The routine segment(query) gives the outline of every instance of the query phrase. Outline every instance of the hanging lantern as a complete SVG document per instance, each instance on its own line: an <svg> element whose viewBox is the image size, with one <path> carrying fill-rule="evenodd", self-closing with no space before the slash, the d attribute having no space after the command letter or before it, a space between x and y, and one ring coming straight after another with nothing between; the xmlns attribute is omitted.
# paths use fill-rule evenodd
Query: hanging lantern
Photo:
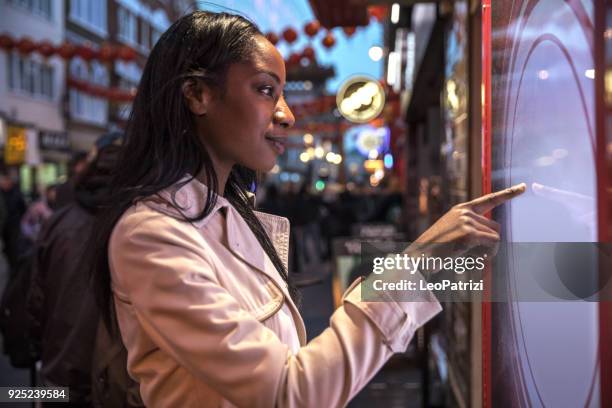
<svg viewBox="0 0 612 408"><path fill-rule="evenodd" d="M375 18L378 22L383 22L386 17L387 11L387 7L385 6L369 6L368 8L368 12L370 16Z"/></svg>
<svg viewBox="0 0 612 408"><path fill-rule="evenodd" d="M4 49L8 51L14 48L16 44L15 40L8 34L4 33L0 35L0 48Z"/></svg>
<svg viewBox="0 0 612 408"><path fill-rule="evenodd" d="M107 43L104 43L100 48L98 52L98 58L102 61L106 62L110 62L114 60L116 58L117 54L117 50L111 45Z"/></svg>
<svg viewBox="0 0 612 408"><path fill-rule="evenodd" d="M298 36L296 31L292 28L289 28L284 31L283 31L282 35L284 39L287 43L291 44L296 41Z"/></svg>
<svg viewBox="0 0 612 408"><path fill-rule="evenodd" d="M295 53L291 53L288 60L288 64L291 68L291 66L296 66L300 63L301 57L299 54Z"/></svg>
<svg viewBox="0 0 612 408"><path fill-rule="evenodd" d="M23 54L30 54L36 48L36 44L28 37L24 37L18 41L17 46L18 50Z"/></svg>
<svg viewBox="0 0 612 408"><path fill-rule="evenodd" d="M136 52L131 48L127 46L121 46L119 50L117 55L119 59L126 61L130 61L134 60L136 56Z"/></svg>
<svg viewBox="0 0 612 408"><path fill-rule="evenodd" d="M54 54L55 54L56 50L56 49L50 42L45 40L40 43L39 44L37 48L38 53L42 55L43 57L48 58Z"/></svg>
<svg viewBox="0 0 612 408"><path fill-rule="evenodd" d="M320 28L320 23L315 20L308 23L304 26L304 31L308 37L312 38L313 37L318 33Z"/></svg>
<svg viewBox="0 0 612 408"><path fill-rule="evenodd" d="M335 38L331 32L329 30L323 39L322 38L322 43L324 47L328 49L332 48L335 44L336 42Z"/></svg>
<svg viewBox="0 0 612 408"><path fill-rule="evenodd" d="M347 37L351 37L356 31L356 27L352 26L350 27L343 27L343 30L345 34Z"/></svg>
<svg viewBox="0 0 612 408"><path fill-rule="evenodd" d="M305 59L306 58L311 61L313 61L315 57L315 52L313 48L309 46L308 46L302 51L302 55Z"/></svg>
<svg viewBox="0 0 612 408"><path fill-rule="evenodd" d="M279 39L278 35L273 32L268 32L265 36L268 40L268 41L274 45L275 45L278 43Z"/></svg>
<svg viewBox="0 0 612 408"><path fill-rule="evenodd" d="M76 51L76 55L77 55L83 59L83 60L88 61L92 60L96 55L96 52L90 47L86 45L78 45Z"/></svg>
<svg viewBox="0 0 612 408"><path fill-rule="evenodd" d="M76 51L76 47L72 44L68 42L64 42L61 46L57 48L57 52L62 58L67 60L72 58L75 55Z"/></svg>

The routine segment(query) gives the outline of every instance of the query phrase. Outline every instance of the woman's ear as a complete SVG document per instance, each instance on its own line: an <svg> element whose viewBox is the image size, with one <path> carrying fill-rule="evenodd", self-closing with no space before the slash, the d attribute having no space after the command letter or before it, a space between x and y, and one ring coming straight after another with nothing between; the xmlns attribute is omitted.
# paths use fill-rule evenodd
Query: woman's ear
<svg viewBox="0 0 612 408"><path fill-rule="evenodd" d="M197 116L202 116L206 115L212 95L211 94L211 89L200 81L194 80L186 80L182 86L182 92L187 102L189 108L192 113Z"/></svg>

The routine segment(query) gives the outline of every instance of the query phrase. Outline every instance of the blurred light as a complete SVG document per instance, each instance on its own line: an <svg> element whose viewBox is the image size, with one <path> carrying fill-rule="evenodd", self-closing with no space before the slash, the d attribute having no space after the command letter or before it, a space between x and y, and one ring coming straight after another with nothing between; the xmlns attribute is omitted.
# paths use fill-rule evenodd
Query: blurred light
<svg viewBox="0 0 612 408"><path fill-rule="evenodd" d="M322 146L325 151L331 151L332 147L332 142L328 140L327 140L323 142Z"/></svg>
<svg viewBox="0 0 612 408"><path fill-rule="evenodd" d="M302 162L307 163L310 159L310 155L306 152L302 152L299 157L299 158Z"/></svg>
<svg viewBox="0 0 612 408"><path fill-rule="evenodd" d="M543 167L549 166L553 164L555 161L555 159L551 156L544 156L535 160L535 162L536 166Z"/></svg>
<svg viewBox="0 0 612 408"><path fill-rule="evenodd" d="M374 173L374 175L377 179L382 180L380 179L384 178L384 170L382 169L377 169Z"/></svg>
<svg viewBox="0 0 612 408"><path fill-rule="evenodd" d="M308 154L309 159L311 159L315 157L315 149L312 147L310 147L306 149L306 153Z"/></svg>
<svg viewBox="0 0 612 408"><path fill-rule="evenodd" d="M375 149L371 149L368 154L368 158L374 160L372 159L376 159L378 156L378 151Z"/></svg>
<svg viewBox="0 0 612 408"><path fill-rule="evenodd" d="M549 78L549 74L547 70L540 70L539 72L538 70L538 75L539 79L544 80L548 79Z"/></svg>
<svg viewBox="0 0 612 408"><path fill-rule="evenodd" d="M400 12L400 6L398 3L394 3L392 6L391 11L391 21L393 24L397 24L399 22Z"/></svg>
<svg viewBox="0 0 612 408"><path fill-rule="evenodd" d="M585 72L585 76L590 79L594 79L595 77L595 70L593 69L587 69Z"/></svg>
<svg viewBox="0 0 612 408"><path fill-rule="evenodd" d="M321 180L318 180L315 184L315 189L318 191L320 191L324 190L325 186L325 182Z"/></svg>
<svg viewBox="0 0 612 408"><path fill-rule="evenodd" d="M395 84L397 76L397 74L398 54L394 51L389 53L388 57L387 78L387 82L391 87Z"/></svg>
<svg viewBox="0 0 612 408"><path fill-rule="evenodd" d="M289 180L289 176L290 177L288 173L284 172L283 171L280 175L280 177L281 181L285 182Z"/></svg>
<svg viewBox="0 0 612 408"><path fill-rule="evenodd" d="M305 133L307 134L304 134L303 139L304 143L308 145L312 144L314 140L313 135L309 133Z"/></svg>
<svg viewBox="0 0 612 408"><path fill-rule="evenodd" d="M279 164L275 164L273 168L270 171L270 173L275 174L279 173L280 169L281 168L277 165Z"/></svg>
<svg viewBox="0 0 612 408"><path fill-rule="evenodd" d="M342 155L338 154L336 154L334 164L341 164L343 159L342 160Z"/></svg>
<svg viewBox="0 0 612 408"><path fill-rule="evenodd" d="M333 152L328 152L325 157L328 162L333 163L335 162L335 158L336 154Z"/></svg>
<svg viewBox="0 0 612 408"><path fill-rule="evenodd" d="M305 90L308 91L312 90L313 86L313 83L311 81L307 80L308 81L304 81L303 85Z"/></svg>
<svg viewBox="0 0 612 408"><path fill-rule="evenodd" d="M376 171L376 170L383 169L384 165L382 160L365 160L364 163L364 167L367 171L372 173Z"/></svg>
<svg viewBox="0 0 612 408"><path fill-rule="evenodd" d="M298 183L300 180L300 175L297 173L292 173L290 177L291 181L295 183Z"/></svg>
<svg viewBox="0 0 612 408"><path fill-rule="evenodd" d="M370 58L371 59L376 62L380 60L383 56L383 50L381 47L377 46L373 46L369 49L368 54Z"/></svg>
<svg viewBox="0 0 612 408"><path fill-rule="evenodd" d="M378 186L380 180L379 179L374 176L376 175L371 175L370 178L370 182L371 186L375 187Z"/></svg>
<svg viewBox="0 0 612 408"><path fill-rule="evenodd" d="M390 153L388 153L384 155L384 166L389 169L393 167L393 162L394 164L393 157Z"/></svg>
<svg viewBox="0 0 612 408"><path fill-rule="evenodd" d="M607 39L612 39L612 28L607 28L604 33L604 37Z"/></svg>
<svg viewBox="0 0 612 408"><path fill-rule="evenodd" d="M568 155L568 151L565 149L557 148L559 149L554 149L552 153L552 157L555 159L561 159L567 156Z"/></svg>
<svg viewBox="0 0 612 408"><path fill-rule="evenodd" d="M324 157L325 153L324 149L320 146L317 146L314 150L314 154L316 158L321 159Z"/></svg>

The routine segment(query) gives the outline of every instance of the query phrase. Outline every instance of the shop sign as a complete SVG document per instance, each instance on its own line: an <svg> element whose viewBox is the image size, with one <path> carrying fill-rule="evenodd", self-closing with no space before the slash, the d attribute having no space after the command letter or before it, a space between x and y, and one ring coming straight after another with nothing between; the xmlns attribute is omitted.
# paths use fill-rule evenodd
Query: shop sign
<svg viewBox="0 0 612 408"><path fill-rule="evenodd" d="M4 160L6 165L19 165L23 163L24 164L27 144L26 128L13 126L8 126L6 142L4 150Z"/></svg>
<svg viewBox="0 0 612 408"><path fill-rule="evenodd" d="M384 90L378 81L372 78L365 76L356 76L350 78L342 84L339 91L336 96L336 102L340 114L348 120L355 123L365 123L370 121L379 116L383 109L385 101L385 95Z"/></svg>
<svg viewBox="0 0 612 408"><path fill-rule="evenodd" d="M66 152L70 150L70 142L67 133L63 132L58 132L40 131L40 146L41 150L46 151L59 151Z"/></svg>

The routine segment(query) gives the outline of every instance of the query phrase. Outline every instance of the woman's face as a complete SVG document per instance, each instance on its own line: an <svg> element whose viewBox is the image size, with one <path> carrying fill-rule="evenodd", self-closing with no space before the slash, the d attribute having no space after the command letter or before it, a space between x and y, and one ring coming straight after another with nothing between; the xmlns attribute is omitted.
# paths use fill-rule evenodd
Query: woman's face
<svg viewBox="0 0 612 408"><path fill-rule="evenodd" d="M295 120L283 97L283 90L285 83L285 68L283 58L274 46L263 37L258 36L250 62L232 64L228 69L224 89L213 93L206 106L206 113L198 118L198 130L216 166L222 166L226 169L238 164L257 171L268 171L275 165L277 155L284 153L286 137L279 135L280 129L292 126Z"/></svg>

